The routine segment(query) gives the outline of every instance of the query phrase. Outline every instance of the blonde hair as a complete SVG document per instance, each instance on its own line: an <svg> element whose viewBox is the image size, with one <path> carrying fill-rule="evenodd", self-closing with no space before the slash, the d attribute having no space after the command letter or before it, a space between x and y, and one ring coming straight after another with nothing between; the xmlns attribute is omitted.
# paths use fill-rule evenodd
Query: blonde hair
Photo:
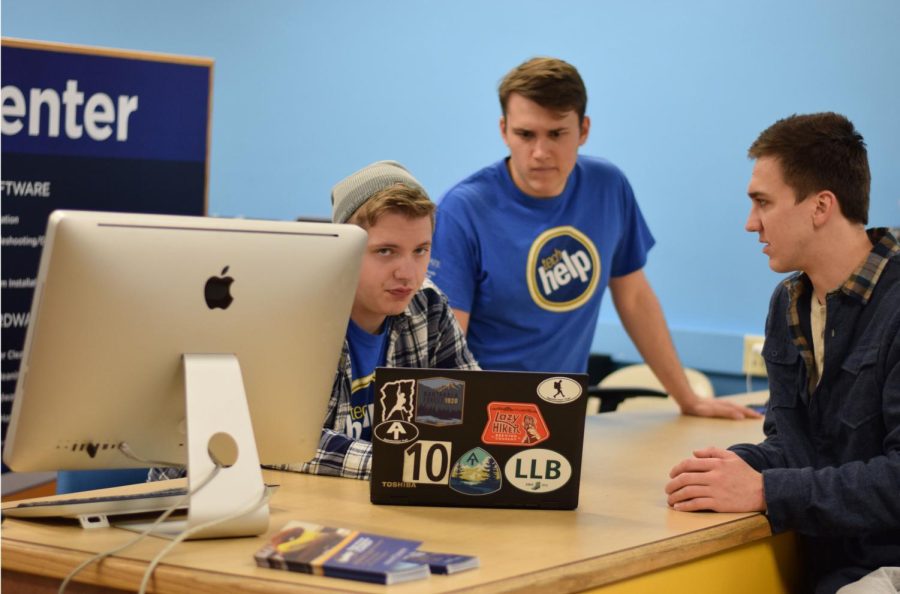
<svg viewBox="0 0 900 594"><path fill-rule="evenodd" d="M375 193L362 204L351 216L348 221L365 229L373 227L381 217L388 213L397 213L412 219L428 217L433 230L435 205L422 190L402 183L396 183Z"/></svg>

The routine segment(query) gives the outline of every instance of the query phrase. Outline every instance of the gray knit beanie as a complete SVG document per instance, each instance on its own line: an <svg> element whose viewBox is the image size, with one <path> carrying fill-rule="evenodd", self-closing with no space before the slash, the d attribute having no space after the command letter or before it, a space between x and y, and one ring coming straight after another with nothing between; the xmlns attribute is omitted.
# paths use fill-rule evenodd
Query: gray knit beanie
<svg viewBox="0 0 900 594"><path fill-rule="evenodd" d="M421 191L428 196L421 184L414 178L404 166L395 161L384 160L373 163L354 173L339 182L333 187L331 196L333 207L333 215L332 219L334 223L346 223L357 210L361 206L376 193L395 184L400 183Z"/></svg>

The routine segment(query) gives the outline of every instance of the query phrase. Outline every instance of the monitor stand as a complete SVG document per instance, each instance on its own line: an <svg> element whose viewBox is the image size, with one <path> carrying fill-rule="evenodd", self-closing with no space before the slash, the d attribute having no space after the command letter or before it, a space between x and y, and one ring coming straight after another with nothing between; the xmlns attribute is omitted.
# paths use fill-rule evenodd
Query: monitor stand
<svg viewBox="0 0 900 594"><path fill-rule="evenodd" d="M174 537L185 530L191 530L215 520L235 516L191 533L190 539L259 535L268 529L269 508L264 499L266 489L263 479L239 363L234 354L183 354L186 405L188 490L191 494L186 520L162 522L151 533L158 536ZM148 526L129 523L120 527L139 530ZM220 467L214 478L201 486L215 470L217 463Z"/></svg>

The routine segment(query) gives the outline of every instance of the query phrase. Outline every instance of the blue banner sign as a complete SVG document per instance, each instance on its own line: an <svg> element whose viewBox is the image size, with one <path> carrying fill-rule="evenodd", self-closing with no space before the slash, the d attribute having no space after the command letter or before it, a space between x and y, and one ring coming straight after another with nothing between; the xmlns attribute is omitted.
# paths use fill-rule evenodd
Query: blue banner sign
<svg viewBox="0 0 900 594"><path fill-rule="evenodd" d="M0 353L2 388L2 431L4 439L14 393L48 214L57 208L197 215L206 213L212 72L213 62L208 59L10 39L3 39L1 56L2 100L0 104L0 129L2 141L0 193L2 203L2 274L2 347Z"/></svg>

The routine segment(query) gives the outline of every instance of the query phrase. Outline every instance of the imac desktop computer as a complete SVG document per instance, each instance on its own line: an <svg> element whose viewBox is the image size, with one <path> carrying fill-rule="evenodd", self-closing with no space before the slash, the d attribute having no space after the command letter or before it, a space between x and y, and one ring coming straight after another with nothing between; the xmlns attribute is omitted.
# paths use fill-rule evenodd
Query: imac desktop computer
<svg viewBox="0 0 900 594"><path fill-rule="evenodd" d="M190 495L186 529L212 524L219 518L238 516L200 531L195 537L251 535L266 531L269 508L264 504L241 516L241 509L252 508L265 489L259 464L302 463L315 455L356 288L367 233L357 226L348 225L97 212L55 211L49 219L3 457L9 468L20 471L115 468L186 465Z"/></svg>

